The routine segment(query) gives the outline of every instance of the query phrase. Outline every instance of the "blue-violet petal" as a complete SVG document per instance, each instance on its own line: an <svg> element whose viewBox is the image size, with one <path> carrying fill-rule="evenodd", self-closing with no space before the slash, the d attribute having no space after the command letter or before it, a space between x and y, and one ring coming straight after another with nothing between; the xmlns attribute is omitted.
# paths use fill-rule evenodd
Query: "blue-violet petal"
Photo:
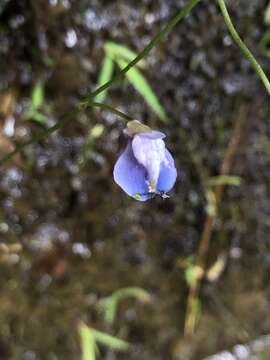
<svg viewBox="0 0 270 360"><path fill-rule="evenodd" d="M147 174L146 170L136 159L133 154L131 143L129 142L124 152L120 156L115 165L113 173L115 182L129 195L140 201L145 201L151 198L152 194L148 194L147 178Z"/></svg>

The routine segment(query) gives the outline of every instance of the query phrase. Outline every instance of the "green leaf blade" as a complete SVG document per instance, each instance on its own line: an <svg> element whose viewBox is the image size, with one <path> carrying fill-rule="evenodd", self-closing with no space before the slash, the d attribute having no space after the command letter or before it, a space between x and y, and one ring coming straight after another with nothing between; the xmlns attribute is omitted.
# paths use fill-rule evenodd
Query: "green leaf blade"
<svg viewBox="0 0 270 360"><path fill-rule="evenodd" d="M149 293L143 289L138 287L125 287L127 288L123 288L116 291L110 296L106 299L104 305L103 304L104 312L104 318L105 322L111 325L114 321L116 316L117 309L119 305L120 301L121 301L127 298L133 297L143 302L149 302L151 298Z"/></svg>
<svg viewBox="0 0 270 360"><path fill-rule="evenodd" d="M32 103L32 108L35 110L39 109L42 104L44 100L44 86L42 82L40 81L38 81L34 87L32 93L31 101Z"/></svg>
<svg viewBox="0 0 270 360"><path fill-rule="evenodd" d="M168 118L165 111L159 101L157 97L153 91L150 85L146 79L139 70L133 67L126 74L126 76L128 80L131 84L140 94L144 99L146 102L152 109L159 118L159 119L165 123L169 122L168 121ZM117 62L120 68L122 69L128 64L124 60L118 59L117 58Z"/></svg>
<svg viewBox="0 0 270 360"><path fill-rule="evenodd" d="M270 25L270 3L269 1L267 8L266 8L264 16L264 20L265 24Z"/></svg>
<svg viewBox="0 0 270 360"><path fill-rule="evenodd" d="M97 87L98 88L105 84L106 83L111 80L114 68L114 64L112 59L110 56L106 55L103 61L101 69L98 80ZM95 101L99 102L103 102L105 99L107 94L107 90L104 91L100 93L95 97Z"/></svg>
<svg viewBox="0 0 270 360"><path fill-rule="evenodd" d="M105 345L109 347L114 350L120 351L124 351L128 350L130 344L123 340L108 334L92 329L95 338L98 343Z"/></svg>
<svg viewBox="0 0 270 360"><path fill-rule="evenodd" d="M95 337L92 329L87 326L83 323L82 322L79 326L79 333L81 342L82 360L94 360L96 359L95 352Z"/></svg>
<svg viewBox="0 0 270 360"><path fill-rule="evenodd" d="M110 41L105 44L105 50L108 55L113 59L122 58L128 62L130 62L136 58L138 54L133 51L127 47L111 41ZM143 68L147 65L146 64L145 60L141 59L135 66Z"/></svg>
<svg viewBox="0 0 270 360"><path fill-rule="evenodd" d="M210 187L219 186L219 185L236 186L240 186L241 184L241 177L237 176L230 176L220 175L218 176L214 176L210 178L208 183Z"/></svg>

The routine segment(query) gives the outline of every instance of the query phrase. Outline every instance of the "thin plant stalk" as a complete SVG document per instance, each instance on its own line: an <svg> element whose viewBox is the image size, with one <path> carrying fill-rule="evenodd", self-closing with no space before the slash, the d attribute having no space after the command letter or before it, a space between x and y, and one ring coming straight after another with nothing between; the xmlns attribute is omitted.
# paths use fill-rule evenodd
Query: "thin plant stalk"
<svg viewBox="0 0 270 360"><path fill-rule="evenodd" d="M93 332L83 323L82 322L79 326L79 330L81 345L82 355L81 359L84 360L96 360L95 352L96 344L96 343Z"/></svg>
<svg viewBox="0 0 270 360"><path fill-rule="evenodd" d="M270 95L270 83L267 76L264 71L260 64L259 64L254 56L245 44L239 35L234 26L232 22L229 14L224 0L218 0L218 3L225 22L228 29L233 39L237 45L241 50L245 57L249 60L257 74L260 78L269 95Z"/></svg>
<svg viewBox="0 0 270 360"><path fill-rule="evenodd" d="M106 83L101 86L93 92L80 102L76 108L72 113L74 117L79 113L82 108L90 107L93 106L93 99L99 94L106 90L122 78L124 74L125 74L141 60L146 57L149 53L177 24L190 13L190 11L202 0L189 0L185 6L179 11L175 17L171 19L167 25L157 33L149 43L138 55L135 59L128 63L126 67L121 70L116 76ZM58 123L37 135L29 141L22 144L16 146L15 150L7 154L7 155L0 159L0 166L1 166L8 161L13 158L16 154L22 150L27 146L33 143L37 142L56 131L64 125L70 117L69 115L67 120L64 115L63 117ZM106 105L108 110L114 109L108 105Z"/></svg>
<svg viewBox="0 0 270 360"><path fill-rule="evenodd" d="M121 118L127 121L130 121L135 119L125 113L107 104L103 103L96 102L92 102L91 104L92 106L101 108L103 110L107 110Z"/></svg>
<svg viewBox="0 0 270 360"><path fill-rule="evenodd" d="M225 188L225 184L219 184L214 188L215 204L215 211L208 214L205 221L201 237L199 242L199 246L196 258L196 264L195 266L201 276L197 276L191 285L189 291L185 321L184 332L185 336L189 337L193 335L195 328L197 315L195 311L196 307L193 305L198 302L198 298L200 289L201 281L205 272L207 255L211 238L213 232L218 209L221 203ZM241 108L236 120L232 135L223 161L221 166L220 173L221 176L229 176L231 172L234 160L240 145L242 139L244 126L246 124L247 114L247 109Z"/></svg>
<svg viewBox="0 0 270 360"><path fill-rule="evenodd" d="M204 224L203 230L199 245L196 266L198 270L198 273L202 275L196 279L190 288L188 299L184 330L185 336L190 336L194 333L196 322L196 315L194 311L194 305L197 302L200 289L201 282L205 269L206 258L215 222L216 212L212 214L208 214ZM270 95L270 83L267 76L259 63L240 37L232 22L224 0L217 0L226 25L233 39L244 55L249 60L257 74L260 78L269 95ZM240 114L238 122L236 123L233 136L228 148L221 170L221 175L229 175L235 153L238 145L240 134L240 129L244 126L245 116ZM218 209L224 192L224 184L216 186L214 193L215 197L215 208Z"/></svg>
<svg viewBox="0 0 270 360"><path fill-rule="evenodd" d="M168 24L158 33L157 33L145 48L129 63L114 77L106 83L101 86L84 99L81 103L82 106L91 106L92 100L95 97L100 93L104 91L108 88L113 84L122 79L123 75L124 75L141 60L145 58L154 47L169 33L170 33L177 24L179 22L189 14L190 12L201 0L189 0L185 6L180 10L174 18L170 20Z"/></svg>

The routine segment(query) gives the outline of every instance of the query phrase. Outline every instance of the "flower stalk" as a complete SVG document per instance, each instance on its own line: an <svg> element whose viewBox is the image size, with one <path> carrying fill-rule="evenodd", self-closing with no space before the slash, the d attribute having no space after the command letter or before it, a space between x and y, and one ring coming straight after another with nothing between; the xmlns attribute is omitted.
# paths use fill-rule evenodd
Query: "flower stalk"
<svg viewBox="0 0 270 360"><path fill-rule="evenodd" d="M106 83L101 86L84 99L81 104L87 107L90 105L91 106L92 99L115 83L122 79L123 75L124 75L132 68L139 63L140 60L144 59L155 46L169 33L170 33L177 24L179 22L188 15L191 11L201 0L189 0L185 6L179 11L175 17L171 19L167 25L157 33L145 48L129 63L113 78Z"/></svg>
<svg viewBox="0 0 270 360"><path fill-rule="evenodd" d="M89 94L86 98L81 101L72 113L74 118L83 108L88 108L93 106L93 99L99 94L106 90L110 87L115 83L122 79L123 75L125 74L132 68L141 60L145 58L149 53L167 34L171 32L176 25L188 15L191 11L201 0L189 0L185 6L177 13L175 17L171 19L165 27L158 32L144 49L140 52L136 58L127 64L116 76L93 92ZM12 159L15 155L21 151L30 144L35 143L45 138L59 129L67 122L71 120L70 114L66 114L54 125L45 130L44 130L39 133L29 141L23 143L16 146L14 150L6 155L0 159L0 166L4 165L8 161ZM103 108L106 106L107 110L113 111L111 106L109 109L109 105L104 105ZM114 113L121 114L118 110L114 109ZM130 120L128 117L126 120Z"/></svg>
<svg viewBox="0 0 270 360"><path fill-rule="evenodd" d="M257 74L260 78L269 95L270 95L270 83L267 76L264 71L260 64L259 64L254 56L245 44L239 35L234 26L232 22L229 14L224 0L218 0L218 3L225 22L228 29L233 39L237 45L241 50L245 57L249 60Z"/></svg>

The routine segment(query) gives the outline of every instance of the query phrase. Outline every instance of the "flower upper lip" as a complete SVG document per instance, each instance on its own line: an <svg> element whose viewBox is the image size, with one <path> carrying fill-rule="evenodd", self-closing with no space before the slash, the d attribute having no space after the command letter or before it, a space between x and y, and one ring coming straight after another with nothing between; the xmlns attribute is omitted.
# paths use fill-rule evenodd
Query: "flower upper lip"
<svg viewBox="0 0 270 360"><path fill-rule="evenodd" d="M165 144L163 140L159 138L157 139L153 139L148 136L143 136L142 134L138 134L133 137L132 143L132 147L134 155L137 161L146 169L148 177L148 188L149 192L155 192L157 189L157 184L160 172L161 165L163 164L167 165L168 162L165 155Z"/></svg>

